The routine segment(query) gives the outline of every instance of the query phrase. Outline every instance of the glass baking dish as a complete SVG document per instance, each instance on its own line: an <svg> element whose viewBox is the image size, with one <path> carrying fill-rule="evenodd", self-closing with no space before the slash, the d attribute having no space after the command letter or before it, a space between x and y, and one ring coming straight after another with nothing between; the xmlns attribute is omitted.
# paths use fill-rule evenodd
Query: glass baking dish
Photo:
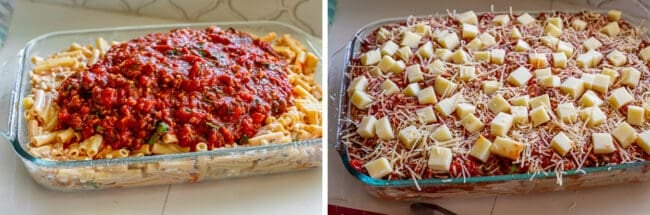
<svg viewBox="0 0 650 215"><path fill-rule="evenodd" d="M321 59L321 41L295 27L278 22L263 21L253 22L230 22L139 26L56 32L43 35L31 40L18 55L16 71L10 71L16 74L15 85L11 93L8 124L9 130L1 133L11 144L36 182L50 189L62 191L77 191L140 186L161 184L190 183L209 180L276 173L319 167L322 159L322 139L318 139L280 144L249 147L226 148L210 151L100 160L58 161L40 159L29 154L26 149L28 142L26 121L23 116L24 110L19 101L30 93L29 74L33 66L30 59L33 55L44 56L66 49L73 42L81 44L94 44L95 38L102 37L110 41L124 41L147 34L157 32L167 32L172 29L183 28L204 29L209 26L216 25L222 28L232 28L262 36L270 32L275 32L279 35L289 34L306 46L308 50ZM321 83L321 66L315 74L316 83Z"/></svg>
<svg viewBox="0 0 650 215"><path fill-rule="evenodd" d="M366 190L374 196L387 199L398 200L429 199L453 197L480 196L499 194L518 194L553 191L574 190L583 188L608 185L613 184L646 181L650 178L650 161L630 163L608 166L592 167L575 170L566 171L559 176L554 173L531 174L533 173L459 178L411 180L394 180L376 179L358 171L349 164L350 160L345 143L341 144L344 120L349 110L348 99L345 92L351 80L345 75L351 62L358 54L362 40L382 25L406 22L409 17L398 17L379 20L368 24L360 29L346 47L331 58L331 62L341 62L341 64L330 66L329 81L331 85L329 92L333 96L329 108L329 113L333 113L329 122L331 126L329 130L331 137L335 143L334 147L338 152L345 168L357 179L363 183ZM629 22L643 27L643 19L623 15L623 18ZM518 11L513 14L528 12L533 16L543 12L535 11ZM415 16L415 18L425 18L431 16ZM558 177L561 177L562 185L558 184ZM606 13L606 11L593 11L600 13ZM565 12L580 12L578 11L561 11ZM507 12L494 12L498 13L509 13Z"/></svg>

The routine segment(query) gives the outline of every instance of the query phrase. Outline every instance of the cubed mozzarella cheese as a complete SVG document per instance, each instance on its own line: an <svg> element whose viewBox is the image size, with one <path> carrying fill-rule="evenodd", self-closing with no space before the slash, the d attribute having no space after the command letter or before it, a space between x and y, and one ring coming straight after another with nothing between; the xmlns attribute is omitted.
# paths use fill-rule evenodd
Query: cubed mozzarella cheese
<svg viewBox="0 0 650 215"><path fill-rule="evenodd" d="M594 154L608 154L613 153L616 149L614 145L613 140L611 135L607 133L593 133L592 136L592 142L594 150Z"/></svg>
<svg viewBox="0 0 650 215"><path fill-rule="evenodd" d="M530 96L528 95L522 95L524 96L520 96L514 97L510 99L510 103L514 106L522 106L528 108L529 106L530 100Z"/></svg>
<svg viewBox="0 0 650 215"><path fill-rule="evenodd" d="M382 42L388 40L389 40L393 37L392 36L391 32L386 29L382 27L378 29L376 38L378 42Z"/></svg>
<svg viewBox="0 0 650 215"><path fill-rule="evenodd" d="M425 60L433 57L434 55L433 46L431 42L429 41L428 41L418 49L416 53L421 59Z"/></svg>
<svg viewBox="0 0 650 215"><path fill-rule="evenodd" d="M398 132L398 138L399 140L403 145L406 149L410 149L415 145L416 145L419 140L421 136L421 132L413 125L412 125L402 129Z"/></svg>
<svg viewBox="0 0 650 215"><path fill-rule="evenodd" d="M401 59L405 61L409 61L413 55L413 53L410 47L406 46L404 46L397 50L397 56Z"/></svg>
<svg viewBox="0 0 650 215"><path fill-rule="evenodd" d="M529 63L535 68L543 68L547 66L548 65L546 56L545 54L537 53L532 53L534 54L529 54Z"/></svg>
<svg viewBox="0 0 650 215"><path fill-rule="evenodd" d="M557 37L556 37L548 35L540 37L541 44L549 48L554 51L556 50L560 41Z"/></svg>
<svg viewBox="0 0 650 215"><path fill-rule="evenodd" d="M366 138L371 138L375 137L375 124L377 120L374 116L370 115L366 116L364 116L359 124L358 129L357 127L357 132L361 137Z"/></svg>
<svg viewBox="0 0 650 215"><path fill-rule="evenodd" d="M496 137L495 141L493 143L490 148L491 153L501 157L506 158L513 160L515 160L519 159L524 148L524 144L518 142L509 138L505 137Z"/></svg>
<svg viewBox="0 0 650 215"><path fill-rule="evenodd" d="M564 81L560 87L561 91L569 95L575 99L580 97L584 91L584 83L581 79L573 78L575 77L571 77Z"/></svg>
<svg viewBox="0 0 650 215"><path fill-rule="evenodd" d="M559 132L559 133L555 135L552 139L551 143L551 147L560 155L564 157L573 147L574 143L564 132Z"/></svg>
<svg viewBox="0 0 650 215"><path fill-rule="evenodd" d="M645 61L647 62L650 61L650 46L648 47L646 47L639 51L639 57Z"/></svg>
<svg viewBox="0 0 650 215"><path fill-rule="evenodd" d="M615 109L619 109L625 105L630 103L634 101L634 97L623 87L621 87L611 91L610 95L607 100Z"/></svg>
<svg viewBox="0 0 650 215"><path fill-rule="evenodd" d="M473 66L461 66L463 65L459 66L459 74L460 72L459 79L462 81L469 81L475 78L476 76L476 68Z"/></svg>
<svg viewBox="0 0 650 215"><path fill-rule="evenodd" d="M621 122L617 127L612 130L612 135L618 142L623 148L627 148L630 145L636 140L637 136L637 134L633 127L626 122Z"/></svg>
<svg viewBox="0 0 650 215"><path fill-rule="evenodd" d="M495 37L488 33L482 33L479 37L480 41L481 39L482 48L485 49L493 46L496 44L496 40Z"/></svg>
<svg viewBox="0 0 650 215"><path fill-rule="evenodd" d="M462 24L462 33L461 37L464 39L472 39L476 37L479 33L478 27L476 25L470 24Z"/></svg>
<svg viewBox="0 0 650 215"><path fill-rule="evenodd" d="M452 50L459 46L460 45L460 41L456 33L448 33L441 39L438 42L442 47L447 49Z"/></svg>
<svg viewBox="0 0 650 215"><path fill-rule="evenodd" d="M591 89L596 75L588 73L583 73L581 77L581 79L583 82L585 89Z"/></svg>
<svg viewBox="0 0 650 215"><path fill-rule="evenodd" d="M640 146L646 153L650 154L650 129L639 134L638 137L635 142L636 142L636 144Z"/></svg>
<svg viewBox="0 0 650 215"><path fill-rule="evenodd" d="M607 118L606 116L599 107L588 107L584 109L580 112L580 116L583 121L588 121L587 126L592 127L597 126L603 123L604 123Z"/></svg>
<svg viewBox="0 0 650 215"><path fill-rule="evenodd" d="M376 67L371 67L368 73L373 77L377 77L383 75L383 73L379 67L375 66Z"/></svg>
<svg viewBox="0 0 650 215"><path fill-rule="evenodd" d="M562 41L559 41L557 47L557 51L560 52L564 53L567 58L571 58L572 54L573 54L574 48L570 43Z"/></svg>
<svg viewBox="0 0 650 215"><path fill-rule="evenodd" d="M508 133L512 126L514 119L512 115L505 113L502 112L497 114L493 120L491 121L490 126L492 135L499 136L507 136Z"/></svg>
<svg viewBox="0 0 650 215"><path fill-rule="evenodd" d="M468 24L477 25L478 23L478 19L476 14L471 10L463 13L458 14L456 17L459 22L464 24Z"/></svg>
<svg viewBox="0 0 650 215"><path fill-rule="evenodd" d="M387 158L383 157L382 157L375 160L369 162L364 165L364 167L368 173L372 178L380 179L388 175L393 172L392 166L391 165Z"/></svg>
<svg viewBox="0 0 650 215"><path fill-rule="evenodd" d="M527 25L534 24L536 21L536 19L529 14L528 13L524 13L517 18L517 22L523 25Z"/></svg>
<svg viewBox="0 0 650 215"><path fill-rule="evenodd" d="M434 112L432 107L431 106L427 106L416 110L416 115L421 123L427 124L430 123L435 122L438 120L437 119Z"/></svg>
<svg viewBox="0 0 650 215"><path fill-rule="evenodd" d="M572 123L577 122L578 113L577 112L573 103L562 103L557 106L556 111L557 115L563 122L568 123Z"/></svg>
<svg viewBox="0 0 650 215"><path fill-rule="evenodd" d="M417 93L418 103L421 104L435 104L437 101L437 99L434 91L432 86L429 86L421 90Z"/></svg>
<svg viewBox="0 0 650 215"><path fill-rule="evenodd" d="M391 56L395 54L400 47L395 42L391 41L387 41L382 47L381 49L381 53L382 55L386 55Z"/></svg>
<svg viewBox="0 0 650 215"><path fill-rule="evenodd" d="M611 80L610 76L602 74L596 74L594 78L594 80L591 87L592 90L605 94L608 92L608 88L610 84L610 80Z"/></svg>
<svg viewBox="0 0 650 215"><path fill-rule="evenodd" d="M481 85L482 89L485 94L492 94L496 92L501 86L501 83L498 81L482 81Z"/></svg>
<svg viewBox="0 0 650 215"><path fill-rule="evenodd" d="M482 47L482 43L480 39L479 38L475 38L470 41L470 42L465 45L465 48L471 51L477 51L481 49Z"/></svg>
<svg viewBox="0 0 650 215"><path fill-rule="evenodd" d="M451 60L452 52L447 49L441 48L439 48L435 50L435 53L436 57L443 61L449 61Z"/></svg>
<svg viewBox="0 0 650 215"><path fill-rule="evenodd" d="M566 55L562 52L552 53L553 63L553 67L560 68L565 68L567 65L568 60Z"/></svg>
<svg viewBox="0 0 650 215"><path fill-rule="evenodd" d="M511 106L511 111L513 119L513 122L519 124L527 123L528 121L528 108L523 106Z"/></svg>
<svg viewBox="0 0 650 215"><path fill-rule="evenodd" d="M510 32L509 37L509 38L515 40L515 39L519 39L522 38L522 34L519 30L519 29L515 27L514 26Z"/></svg>
<svg viewBox="0 0 650 215"><path fill-rule="evenodd" d="M550 121L550 117L547 112L545 107L544 106L540 106L536 108L534 108L532 109L529 114L535 127Z"/></svg>
<svg viewBox="0 0 650 215"><path fill-rule="evenodd" d="M616 70L608 68L603 68L601 72L601 74L606 75L610 77L610 80L609 85L610 85L615 82L620 75Z"/></svg>
<svg viewBox="0 0 650 215"><path fill-rule="evenodd" d="M404 71L406 66L404 61L400 60L397 60L395 63L388 68L388 71L394 73L400 73Z"/></svg>
<svg viewBox="0 0 650 215"><path fill-rule="evenodd" d="M544 29L544 32L548 35L556 37L559 37L562 33L562 29L552 24L547 24Z"/></svg>
<svg viewBox="0 0 650 215"><path fill-rule="evenodd" d="M546 20L546 23L549 24L553 25L561 29L562 29L564 24L562 18L560 17L551 17Z"/></svg>
<svg viewBox="0 0 650 215"><path fill-rule="evenodd" d="M451 151L452 150L448 148L435 146L429 152L428 167L432 170L436 171L449 172L450 167L452 160L453 155Z"/></svg>
<svg viewBox="0 0 650 215"><path fill-rule="evenodd" d="M473 53L473 60L476 62L489 62L490 60L490 52L488 51L478 51Z"/></svg>
<svg viewBox="0 0 650 215"><path fill-rule="evenodd" d="M440 59L436 59L436 60L428 65L427 68L429 74L436 76L445 72L446 68L444 64Z"/></svg>
<svg viewBox="0 0 650 215"><path fill-rule="evenodd" d="M610 21L618 21L621 17L622 14L621 11L617 10L609 10L608 13L608 17Z"/></svg>
<svg viewBox="0 0 650 215"><path fill-rule="evenodd" d="M526 42L525 41L520 39L521 40L518 40L515 46L514 51L517 52L524 52L530 49L530 45Z"/></svg>
<svg viewBox="0 0 650 215"><path fill-rule="evenodd" d="M497 25L502 26L508 25L508 24L510 21L510 16L506 14L501 14L503 15L499 15L495 16L492 20L492 24L493 23Z"/></svg>
<svg viewBox="0 0 650 215"><path fill-rule="evenodd" d="M481 130L485 127L484 123L479 120L474 114L469 114L467 115L461 119L461 124L469 133L473 133Z"/></svg>
<svg viewBox="0 0 650 215"><path fill-rule="evenodd" d="M572 23L572 27L577 31L582 31L586 28L587 24L585 21L579 19L575 19Z"/></svg>
<svg viewBox="0 0 650 215"><path fill-rule="evenodd" d="M363 91L354 91L351 96L350 101L353 105L359 109L364 110L368 108L370 104L374 101L372 97L365 92Z"/></svg>
<svg viewBox="0 0 650 215"><path fill-rule="evenodd" d="M413 29L413 32L423 37L427 37L430 35L431 31L431 27L425 23L418 23L420 24L416 24Z"/></svg>
<svg viewBox="0 0 650 215"><path fill-rule="evenodd" d="M448 98L444 99L435 105L435 109L442 115L444 116L448 116L454 112L457 106L457 104L465 101L463 97L460 93L458 93Z"/></svg>
<svg viewBox="0 0 650 215"><path fill-rule="evenodd" d="M601 29L600 31L610 36L611 37L617 36L620 32L620 28L617 22L610 22Z"/></svg>
<svg viewBox="0 0 650 215"><path fill-rule="evenodd" d="M551 108L550 101L548 94L542 94L544 95L537 96L533 98L531 98L529 104L531 109L537 108L538 107L543 106L550 109Z"/></svg>
<svg viewBox="0 0 650 215"><path fill-rule="evenodd" d="M502 64L504 63L505 55L506 55L505 50L501 49L491 49L490 51L490 55L491 63L494 64Z"/></svg>
<svg viewBox="0 0 650 215"><path fill-rule="evenodd" d="M498 94L492 98L488 103L488 109L492 111L493 113L497 114L501 112L509 112L510 110L510 104L505 100L501 94Z"/></svg>
<svg viewBox="0 0 650 215"><path fill-rule="evenodd" d="M374 49L374 50L369 51L364 54L360 57L360 62L361 60L362 65L373 65L377 63L381 60L381 54L379 50L378 49Z"/></svg>
<svg viewBox="0 0 650 215"><path fill-rule="evenodd" d="M638 84L640 80L641 72L636 69L637 68L631 67L626 67L621 70L621 78L620 83L624 85L626 85L630 87L636 87Z"/></svg>
<svg viewBox="0 0 650 215"><path fill-rule="evenodd" d="M584 68L588 68L597 67L600 62L601 62L602 58L602 54L597 51L591 50L587 52L579 55L576 59L576 63L579 67Z"/></svg>
<svg viewBox="0 0 650 215"><path fill-rule="evenodd" d="M627 116L627 122L630 124L639 126L643 125L643 124L645 120L645 109L642 107L630 105L629 107L628 105Z"/></svg>
<svg viewBox="0 0 650 215"><path fill-rule="evenodd" d="M440 97L445 97L452 94L456 89L458 85L458 84L455 83L440 76L438 76L435 80L434 85L434 89L437 95L442 96Z"/></svg>
<svg viewBox="0 0 650 215"><path fill-rule="evenodd" d="M419 45L421 38L422 40L422 36L412 32L408 31L404 31L402 35L402 39L400 43L401 46L406 46L411 48L415 48Z"/></svg>
<svg viewBox="0 0 650 215"><path fill-rule="evenodd" d="M583 46L585 49L586 50L596 50L602 46L603 44L597 39L592 36L583 42Z"/></svg>
<svg viewBox="0 0 650 215"><path fill-rule="evenodd" d="M419 64L414 64L406 68L406 70L407 78L410 84L411 83L418 82L424 80L424 78Z"/></svg>
<svg viewBox="0 0 650 215"><path fill-rule="evenodd" d="M509 77L507 78L507 82L515 86L522 86L526 85L532 76L531 72L525 67L521 66L517 68L517 69L510 73Z"/></svg>
<svg viewBox="0 0 650 215"><path fill-rule="evenodd" d="M361 76L354 78L350 83L349 87L348 85L347 93L350 94L350 95L356 91L365 91L369 84L368 79L364 76Z"/></svg>
<svg viewBox="0 0 650 215"><path fill-rule="evenodd" d="M389 118L386 115L375 122L375 131L378 138L382 140L390 140L395 138L393 130L391 126Z"/></svg>
<svg viewBox="0 0 650 215"><path fill-rule="evenodd" d="M625 55L621 52L617 50L613 50L615 51L610 52L606 57L609 62L613 65L616 66L620 66L624 65L627 61L627 59Z"/></svg>
<svg viewBox="0 0 650 215"><path fill-rule="evenodd" d="M442 142L450 140L453 138L452 134L449 128L444 124L443 124L437 128L431 133L431 137L437 141Z"/></svg>
<svg viewBox="0 0 650 215"><path fill-rule="evenodd" d="M383 73L388 73L390 68L395 64L396 64L396 61L390 56L385 55L382 59L377 66Z"/></svg>
<svg viewBox="0 0 650 215"><path fill-rule="evenodd" d="M394 94L399 92L400 89L399 88L394 82L389 79L386 79L380 86L381 90L382 88L382 93L387 96Z"/></svg>
<svg viewBox="0 0 650 215"><path fill-rule="evenodd" d="M603 100L599 98L599 97L595 92L591 90L587 90L582 96L578 102L579 102L580 106L585 107L590 107L594 106L597 107L603 104Z"/></svg>
<svg viewBox="0 0 650 215"><path fill-rule="evenodd" d="M452 61L456 64L464 64L469 62L469 58L467 53L464 50L460 49L459 49L454 52L453 53L451 57Z"/></svg>
<svg viewBox="0 0 650 215"><path fill-rule="evenodd" d="M557 76L553 76L546 77L541 80L538 82L540 86L547 88L552 88L559 87L561 82L560 78Z"/></svg>
<svg viewBox="0 0 650 215"><path fill-rule="evenodd" d="M476 108L474 105L467 103L458 103L456 109L456 113L459 119L462 119L469 114L473 114L475 112Z"/></svg>
<svg viewBox="0 0 650 215"><path fill-rule="evenodd" d="M470 151L469 154L474 157L482 161L483 162L487 162L488 159L490 155L490 148L492 144L489 140L481 135L477 139L476 143L472 146Z"/></svg>
<svg viewBox="0 0 650 215"><path fill-rule="evenodd" d="M407 86L403 91L404 95L407 96L417 96L417 95L420 90L420 85L417 83L412 83L408 85Z"/></svg>

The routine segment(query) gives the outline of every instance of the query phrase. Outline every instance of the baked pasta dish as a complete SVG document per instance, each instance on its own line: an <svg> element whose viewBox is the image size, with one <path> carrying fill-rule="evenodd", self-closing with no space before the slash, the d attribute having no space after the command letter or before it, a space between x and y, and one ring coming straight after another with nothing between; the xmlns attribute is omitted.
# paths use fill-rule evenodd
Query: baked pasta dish
<svg viewBox="0 0 650 215"><path fill-rule="evenodd" d="M322 134L321 90L314 80L318 59L314 53L310 53L300 42L289 35L277 36L274 32L262 37L231 29L224 29L214 26L202 30L178 29L165 33L154 33L123 42L109 42L99 37L94 46L74 43L68 49L42 58L35 55L32 59L34 66L30 74L31 94L23 99L30 140L27 151L35 157L57 161L110 159L217 150L221 149L286 143L320 138ZM193 161L171 161L142 166L123 166L122 176L151 180L144 176L156 171L164 171L165 167L191 171L186 173L196 181L207 173L203 171L211 166ZM60 183L72 183L69 181L115 183L113 175L92 168L65 173L65 169L57 172ZM221 161L230 165L234 162L253 163L262 165L264 160L249 158L253 160L237 160ZM288 152L276 159L288 159L293 152ZM303 158L309 155L297 154Z"/></svg>
<svg viewBox="0 0 650 215"><path fill-rule="evenodd" d="M383 25L361 40L360 47L347 71L349 82L345 95L347 107L344 114L342 139L350 159L350 166L372 178L392 180L416 180L434 178L459 178L526 173L534 175L555 173L561 186L561 176L568 170L580 171L584 168L644 161L650 158L650 126L647 119L650 113L649 76L650 47L644 29L621 19L621 11L610 11L606 14L585 11L576 13L556 12L535 14L491 13L478 14L467 12L421 18L410 17L406 22Z"/></svg>

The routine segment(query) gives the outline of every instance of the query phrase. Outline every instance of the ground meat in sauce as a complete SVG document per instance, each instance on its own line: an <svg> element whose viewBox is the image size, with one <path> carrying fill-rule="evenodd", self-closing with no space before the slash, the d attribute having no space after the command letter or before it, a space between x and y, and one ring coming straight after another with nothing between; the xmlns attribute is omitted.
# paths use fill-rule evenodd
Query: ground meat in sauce
<svg viewBox="0 0 650 215"><path fill-rule="evenodd" d="M253 38L248 34L231 29L223 30L217 27L210 27L204 30L179 29L166 33L156 33L137 38L111 47L102 59L82 72L67 79L60 87L57 102L60 107L59 120L61 128L72 128L81 132L84 138L101 133L105 145L110 145L113 149L124 148L134 150L147 143L159 124L164 123L168 128L167 132L176 135L181 146L193 147L200 142L206 142L210 149L237 142L245 145L248 138L254 136L268 116L276 116L286 111L291 105L291 95L292 89L287 77L288 66L275 53L269 44Z"/></svg>

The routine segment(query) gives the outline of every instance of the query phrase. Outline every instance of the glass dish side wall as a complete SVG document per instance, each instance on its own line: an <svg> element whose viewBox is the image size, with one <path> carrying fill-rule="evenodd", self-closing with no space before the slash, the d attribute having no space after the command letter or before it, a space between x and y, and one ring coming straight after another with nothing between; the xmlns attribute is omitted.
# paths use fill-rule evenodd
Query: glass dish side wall
<svg viewBox="0 0 650 215"><path fill-rule="evenodd" d="M564 184L558 185L557 177L554 173L542 174L512 174L508 175L445 179L431 179L417 180L417 183L412 180L392 180L374 179L350 166L346 146L341 143L340 135L336 135L334 148L338 150L343 164L348 171L365 185L366 190L373 195L383 198L398 200L403 200L429 198L430 199L471 195L515 194L566 190L570 190L621 183L639 182L650 180L648 173L650 169L650 161L621 164L617 165L585 168L580 171L573 170L567 171L561 176ZM331 72L335 77L330 77L331 89L336 91L330 91L331 95L335 95L334 102L336 104L335 113L337 117L335 134L341 134L342 130L343 120L347 115L349 110L348 99L344 92L351 80L345 75L351 62L358 53L361 43L361 39L365 38L375 30L384 25L394 23L402 23L407 21L408 17L386 18L368 24L357 31L354 38L339 56L342 60L335 67L341 67L335 72ZM624 15L624 19L631 23L643 26L644 20ZM519 11L514 14L527 12L534 16L542 12L536 11ZM428 16L418 16L415 18L423 18ZM594 11L601 13L606 13L606 11ZM566 12L580 12L578 11L562 11Z"/></svg>
<svg viewBox="0 0 650 215"><path fill-rule="evenodd" d="M102 37L110 41L124 41L150 33L159 32L166 32L172 29L187 27L197 29L203 29L214 24L222 28L233 28L261 36L273 31L279 35L289 34L303 44L320 59L321 42L296 28L282 23L261 21L255 22L207 23L171 25L141 26L61 32L43 35L31 41L20 54L16 91L18 95L13 104L14 111L10 121L11 130L9 140L30 173L37 182L52 190L73 191L178 183L195 182L206 180L276 173L316 167L321 165L322 152L321 139L273 145L222 149L212 151L102 160L66 161L65 162L44 160L31 156L27 151L28 138L26 122L22 116L24 110L19 101L30 93L29 73L33 65L29 59L33 56L46 56L64 49L74 42L81 44L94 44L95 38ZM316 73L316 82L320 84L321 66Z"/></svg>

